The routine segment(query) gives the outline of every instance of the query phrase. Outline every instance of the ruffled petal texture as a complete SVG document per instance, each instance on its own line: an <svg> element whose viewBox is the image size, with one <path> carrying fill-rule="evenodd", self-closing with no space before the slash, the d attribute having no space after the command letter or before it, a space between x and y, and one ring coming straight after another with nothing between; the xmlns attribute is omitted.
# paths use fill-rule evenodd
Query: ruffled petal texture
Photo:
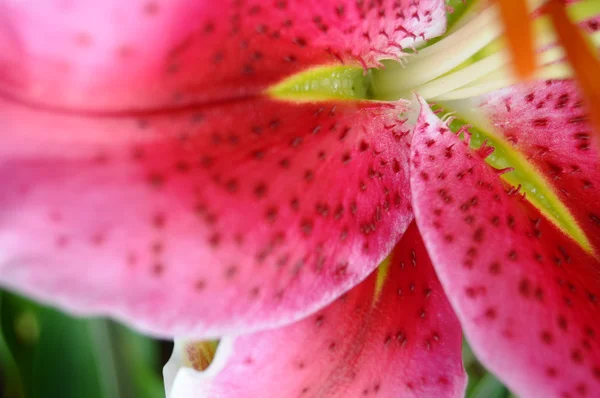
<svg viewBox="0 0 600 398"><path fill-rule="evenodd" d="M4 0L0 5L0 91L5 95L27 102L59 107L100 111L176 107L186 104L255 94L282 78L316 65L348 63L376 66L379 59L399 56L402 49L443 33L445 26L445 9L443 0L360 2L341 0L332 1L260 0L238 1L136 0L76 1L64 0L38 1Z"/></svg>
<svg viewBox="0 0 600 398"><path fill-rule="evenodd" d="M577 90L574 81L549 81L518 86L488 95L482 105L483 111L487 113L494 126L515 149L526 155L529 160L552 184L558 197L569 209L597 252L600 252L600 139L593 129L589 119L589 114Z"/></svg>
<svg viewBox="0 0 600 398"><path fill-rule="evenodd" d="M48 115L37 125L28 124L16 135L9 134L1 150L0 175L4 182L0 191L0 278L2 284L80 312L104 313L118 316L147 331L160 335L211 336L289 322L321 307L366 277L392 249L412 218L408 179L408 129L398 117L402 105L350 102L297 104L264 99L201 108L192 113L147 116L143 119L105 119ZM51 134L39 135L47 125Z"/></svg>
<svg viewBox="0 0 600 398"><path fill-rule="evenodd" d="M513 189L508 190L498 176L498 172L483 161L489 150L472 151L451 132L424 105L411 150L411 183L415 216L438 276L472 347L482 362L494 372L517 394L524 397L557 396L571 397L596 396L600 393L600 349L598 338L600 331L600 262L560 231ZM572 137L565 133L565 141L571 142ZM578 156L579 151L571 151L573 157Z"/></svg>
<svg viewBox="0 0 600 398"><path fill-rule="evenodd" d="M183 363L194 366L195 344L184 345L177 350L166 369L168 397L173 398L224 397L344 397L367 396L394 397L463 397L466 379L460 356L461 348L460 327L440 287L414 222L393 252L387 270L378 270L387 275L381 287L382 276L375 272L359 285L322 310L301 321L279 329L222 339L214 361L206 371L198 372L191 367L177 368Z"/></svg>

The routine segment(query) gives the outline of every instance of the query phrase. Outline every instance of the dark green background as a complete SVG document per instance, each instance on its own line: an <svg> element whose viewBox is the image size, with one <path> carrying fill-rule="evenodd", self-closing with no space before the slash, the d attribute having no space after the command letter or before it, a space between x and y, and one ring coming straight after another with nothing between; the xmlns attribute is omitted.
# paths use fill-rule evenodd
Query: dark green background
<svg viewBox="0 0 600 398"><path fill-rule="evenodd" d="M139 335L113 321L98 318L86 319L70 317L56 310L35 303L13 294L2 292L0 296L0 313L2 333L0 337L0 388L3 398L163 398L162 367L169 357L173 345L169 342L162 342Z"/></svg>

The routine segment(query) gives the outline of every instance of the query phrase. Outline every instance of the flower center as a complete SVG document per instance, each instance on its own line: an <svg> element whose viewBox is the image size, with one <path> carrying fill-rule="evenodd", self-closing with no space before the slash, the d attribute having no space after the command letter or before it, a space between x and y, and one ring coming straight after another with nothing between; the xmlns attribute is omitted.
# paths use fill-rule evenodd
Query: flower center
<svg viewBox="0 0 600 398"><path fill-rule="evenodd" d="M473 9L466 13L449 31L442 39L410 56L403 65L396 62L386 61L386 69L374 70L371 90L375 98L390 100L401 98L410 98L412 91L416 91L427 100L442 101L464 99L516 84L518 78L513 74L510 55L507 50L502 32L502 26L497 7L491 6L478 13ZM537 62L539 66L534 78L542 80L551 79L564 79L572 76L572 71L564 58L564 51L556 45L556 39L549 17L541 16L534 21L534 31ZM568 10L572 19L578 23L600 13L600 3L591 1L570 5ZM595 46L600 45L600 31L589 36Z"/></svg>
<svg viewBox="0 0 600 398"><path fill-rule="evenodd" d="M402 58L402 63L392 59L382 61L385 67L380 69L370 69L367 74L361 66L329 66L313 68L286 79L268 90L269 94L282 100L301 101L315 101L335 99L364 99L387 100L412 99L412 93L416 92L427 100L435 102L466 99L516 84L518 80L511 64L511 55L507 49L498 7L493 5L483 9L476 2L463 14L455 18L449 17L450 28L444 36L431 40L425 47ZM549 17L540 15L533 23L536 56L538 68L532 78L540 80L570 78L574 74L566 60L564 51L559 45ZM581 22L600 14L600 1L582 1L567 7L572 21ZM596 47L600 46L600 30L588 36L590 41Z"/></svg>

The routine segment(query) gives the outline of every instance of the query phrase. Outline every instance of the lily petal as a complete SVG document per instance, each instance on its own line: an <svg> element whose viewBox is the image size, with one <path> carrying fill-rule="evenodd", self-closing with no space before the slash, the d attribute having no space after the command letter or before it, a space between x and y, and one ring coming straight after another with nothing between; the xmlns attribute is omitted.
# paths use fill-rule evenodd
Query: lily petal
<svg viewBox="0 0 600 398"><path fill-rule="evenodd" d="M528 397L549 396L597 396L600 392L600 348L597 338L599 332L600 262L559 230L513 190L507 192L496 171L482 160L490 151L473 152L431 113L424 103L418 129L415 134L411 151L411 183L415 216L440 281L477 356L517 394Z"/></svg>
<svg viewBox="0 0 600 398"><path fill-rule="evenodd" d="M147 115L144 119L94 118L38 113L34 122L15 128L17 121L29 111L6 104L0 110L0 130L5 141L0 151L2 186L0 190L0 283L80 313L112 314L146 331L163 336L217 336L290 322L322 307L365 278L392 249L412 219L407 171L409 130L398 117L403 106L376 102L294 103L256 99L244 102L238 101L167 115ZM1 124L14 121L13 127Z"/></svg>
<svg viewBox="0 0 600 398"><path fill-rule="evenodd" d="M165 369L167 380L168 396L172 398L192 398L208 396L231 397L290 397L301 396L318 397L391 396L414 397L432 396L447 397L463 397L466 379L460 356L461 348L460 327L439 285L416 226L413 222L391 256L383 286L379 288L377 271L359 285L327 307L306 319L279 329L224 339L220 344L214 361L206 371L199 372L191 368L179 368L186 355L193 354L194 344L180 347L180 354L176 352Z"/></svg>
<svg viewBox="0 0 600 398"><path fill-rule="evenodd" d="M42 1L5 0L0 5L0 91L2 95L28 102L67 108L106 111L172 107L220 99L252 95L287 76L312 66L343 62L362 63L365 67L378 65L378 59L400 56L402 49L443 33L445 26L445 6L443 0L385 0L377 3L346 0L333 1L257 0L243 1L132 0Z"/></svg>
<svg viewBox="0 0 600 398"><path fill-rule="evenodd" d="M548 81L517 86L491 94L485 98L482 108L488 115L496 129L519 151L524 154L553 185L558 196L569 209L597 252L600 253L600 166L600 137L595 133L589 117L589 113L573 81Z"/></svg>

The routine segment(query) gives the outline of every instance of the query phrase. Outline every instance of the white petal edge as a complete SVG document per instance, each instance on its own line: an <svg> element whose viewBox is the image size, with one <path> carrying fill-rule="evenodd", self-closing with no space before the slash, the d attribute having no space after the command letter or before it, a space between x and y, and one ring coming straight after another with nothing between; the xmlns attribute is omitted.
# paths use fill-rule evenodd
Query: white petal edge
<svg viewBox="0 0 600 398"><path fill-rule="evenodd" d="M220 340L213 360L208 368L203 371L199 371L187 366L185 359L185 346L191 342L186 339L175 339L175 344L172 355L163 368L163 375L165 388L166 398L199 398L203 397L202 392L197 389L202 385L209 387L211 381L224 368L233 352L235 337L227 337ZM221 398L219 395L210 398Z"/></svg>

